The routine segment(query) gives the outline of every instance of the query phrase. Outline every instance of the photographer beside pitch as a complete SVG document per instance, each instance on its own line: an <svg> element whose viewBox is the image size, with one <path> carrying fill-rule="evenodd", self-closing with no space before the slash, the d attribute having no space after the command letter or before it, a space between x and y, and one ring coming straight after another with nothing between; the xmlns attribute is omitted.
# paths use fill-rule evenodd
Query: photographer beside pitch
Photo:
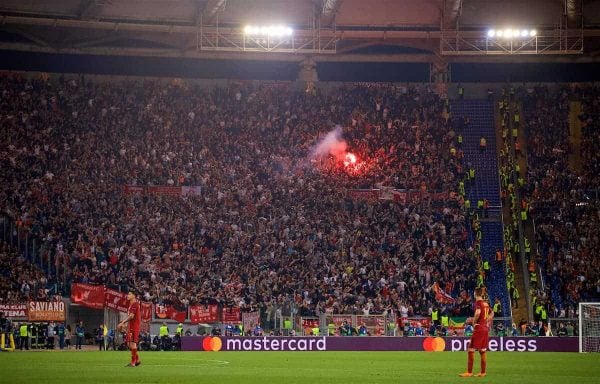
<svg viewBox="0 0 600 384"><path fill-rule="evenodd" d="M494 316L494 314L487 300L487 291L486 287L477 287L474 294L476 300L475 307L475 312L473 317L474 331L468 349L468 367L467 372L460 374L461 377L473 377L473 372L474 354L475 350L479 350L481 362L481 372L475 375L477 377L486 377L487 355L487 351L489 339L489 328Z"/></svg>
<svg viewBox="0 0 600 384"><path fill-rule="evenodd" d="M127 296L127 300L129 301L129 305L127 313L127 318L119 323L118 326L119 331L122 332L127 324L127 345L131 353L131 362L126 366L131 367L139 366L141 363L137 351L137 345L139 337L141 320L141 310L139 301L137 301L135 294L130 291Z"/></svg>

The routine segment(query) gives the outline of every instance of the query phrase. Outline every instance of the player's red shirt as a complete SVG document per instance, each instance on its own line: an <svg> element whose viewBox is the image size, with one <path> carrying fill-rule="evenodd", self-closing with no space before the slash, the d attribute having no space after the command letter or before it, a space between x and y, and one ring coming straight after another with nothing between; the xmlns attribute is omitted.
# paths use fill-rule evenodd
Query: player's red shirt
<svg viewBox="0 0 600 384"><path fill-rule="evenodd" d="M486 301L482 300L478 300L475 304L475 311L480 310L480 314L477 321L476 325L479 327L483 327L487 328L488 322L490 316L491 310L489 305Z"/></svg>
<svg viewBox="0 0 600 384"><path fill-rule="evenodd" d="M134 301L136 302L131 303L128 308L128 316L132 314L134 315L132 319L129 321L128 325L128 329L131 330L135 330L139 332L141 321L141 311L140 304L138 301Z"/></svg>

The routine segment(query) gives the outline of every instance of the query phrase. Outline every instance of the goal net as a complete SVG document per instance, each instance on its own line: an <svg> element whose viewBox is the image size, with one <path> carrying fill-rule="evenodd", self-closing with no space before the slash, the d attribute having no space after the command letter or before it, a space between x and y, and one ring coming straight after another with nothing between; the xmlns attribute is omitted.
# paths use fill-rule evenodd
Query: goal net
<svg viewBox="0 0 600 384"><path fill-rule="evenodd" d="M579 352L600 352L600 303L579 303Z"/></svg>

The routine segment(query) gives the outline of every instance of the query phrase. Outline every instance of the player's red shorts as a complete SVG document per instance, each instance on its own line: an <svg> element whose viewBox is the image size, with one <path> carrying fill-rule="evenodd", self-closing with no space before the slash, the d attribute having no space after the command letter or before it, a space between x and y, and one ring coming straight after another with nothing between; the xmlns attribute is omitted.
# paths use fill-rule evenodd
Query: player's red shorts
<svg viewBox="0 0 600 384"><path fill-rule="evenodd" d="M487 350L488 346L489 338L489 330L485 327L477 326L471 338L469 347L474 349L481 350Z"/></svg>
<svg viewBox="0 0 600 384"><path fill-rule="evenodd" d="M126 336L127 340L128 343L132 342L134 343L138 343L139 339L139 335L140 331L139 329L135 329L129 328Z"/></svg>

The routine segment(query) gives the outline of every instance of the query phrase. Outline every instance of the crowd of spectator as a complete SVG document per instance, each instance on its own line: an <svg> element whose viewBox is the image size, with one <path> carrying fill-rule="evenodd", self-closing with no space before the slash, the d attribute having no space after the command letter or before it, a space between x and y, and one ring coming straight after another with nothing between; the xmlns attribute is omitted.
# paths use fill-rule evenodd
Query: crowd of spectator
<svg viewBox="0 0 600 384"><path fill-rule="evenodd" d="M48 282L43 270L31 263L18 250L6 243L0 241L0 304L14 304L27 302L29 300L40 300L42 301L51 299L51 294L48 288Z"/></svg>
<svg viewBox="0 0 600 384"><path fill-rule="evenodd" d="M346 85L308 92L288 84L233 84L208 89L195 85L144 80L121 82L91 82L81 78L48 80L14 75L0 77L0 168L0 211L21 233L41 239L39 253L49 281L96 283L139 291L144 300L179 306L200 303L222 303L247 309L295 304L301 314L336 313L378 314L406 309L409 315L427 315L436 304L431 287L435 281L452 296L465 298L475 285L476 264L466 245L467 227L463 209L453 200L435 204L428 199L413 202L369 201L353 198L350 189L380 186L425 191L452 191L463 172L461 161L449 151L454 136L443 100L425 88L360 85ZM311 148L338 124L349 149L357 156L357 164L347 167L335 157L310 158ZM199 186L198 196L126 195L122 185Z"/></svg>
<svg viewBox="0 0 600 384"><path fill-rule="evenodd" d="M578 302L600 299L600 265L594 253L600 245L598 190L600 186L598 175L599 116L597 106L600 99L599 89L591 85L575 88L564 87L555 89L540 87L530 88L523 99L526 119L528 167L528 182L523 191L532 202L532 211L535 223L538 258L545 281L545 290L539 285L534 299L549 299L551 304L548 308L550 317L575 317ZM571 101L580 101L584 111L579 117L582 128L580 161L575 154L575 133L570 133L569 114Z"/></svg>

